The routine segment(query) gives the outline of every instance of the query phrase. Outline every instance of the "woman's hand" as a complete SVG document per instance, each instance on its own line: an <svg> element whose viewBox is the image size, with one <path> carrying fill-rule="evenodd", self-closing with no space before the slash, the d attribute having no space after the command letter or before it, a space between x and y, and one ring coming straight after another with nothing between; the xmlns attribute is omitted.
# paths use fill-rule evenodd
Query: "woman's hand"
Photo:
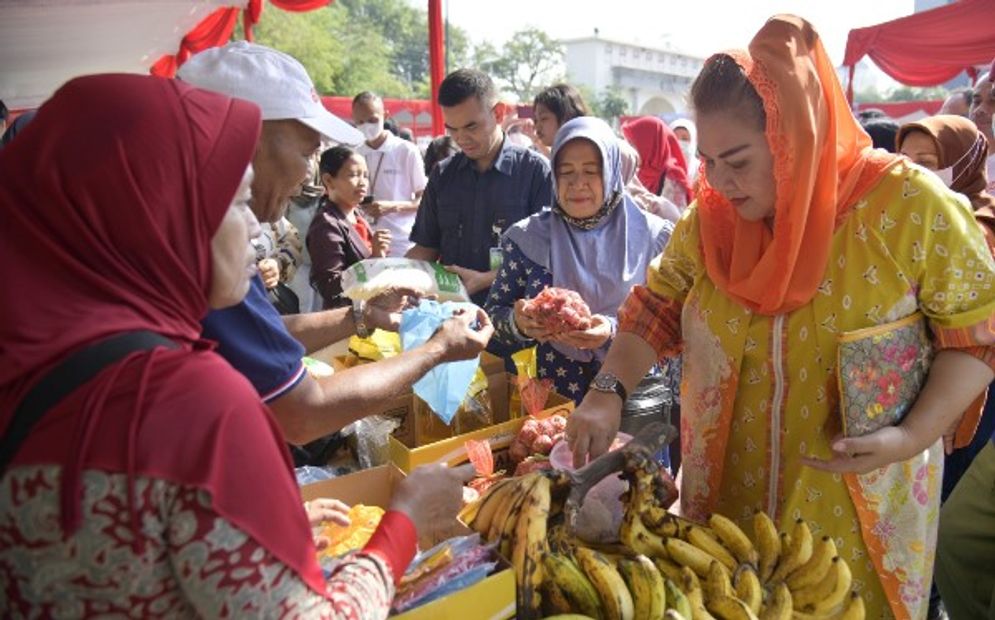
<svg viewBox="0 0 995 620"><path fill-rule="evenodd" d="M347 526L351 523L348 514L351 508L346 504L336 499L324 498L304 502L304 507L309 522L312 527L317 526L327 521L342 526Z"/></svg>
<svg viewBox="0 0 995 620"><path fill-rule="evenodd" d="M275 288L279 282L280 274L280 267L277 260L270 258L265 258L257 262L258 269L264 285L268 289Z"/></svg>
<svg viewBox="0 0 995 620"><path fill-rule="evenodd" d="M389 230L382 229L375 231L373 236L371 257L379 258L388 256L391 242L392 240L392 236Z"/></svg>
<svg viewBox="0 0 995 620"><path fill-rule="evenodd" d="M623 402L617 394L591 390L586 394L580 406L567 418L566 437L573 453L574 467L579 468L588 462L607 452L617 435L620 425L621 414Z"/></svg>
<svg viewBox="0 0 995 620"><path fill-rule="evenodd" d="M423 537L437 531L443 531L453 525L462 504L463 484L475 475L472 466L450 468L444 464L432 464L418 467L397 484L389 509L406 513L414 524L419 536Z"/></svg>
<svg viewBox="0 0 995 620"><path fill-rule="evenodd" d="M906 429L900 425L884 427L865 436L846 438L839 436L831 442L832 459L821 459L812 457L802 458L805 465L824 471L838 473L851 473L864 474L885 466L911 458L920 452L914 439Z"/></svg>
<svg viewBox="0 0 995 620"><path fill-rule="evenodd" d="M544 342L550 339L551 333L544 326L525 310L528 301L521 299L516 301L513 313L513 320L518 331L521 335L539 342Z"/></svg>
<svg viewBox="0 0 995 620"><path fill-rule="evenodd" d="M594 315L592 318L592 325L589 329L567 332L551 337L550 340L571 346L578 349L597 349L601 347L611 339L613 330L611 322L602 315Z"/></svg>

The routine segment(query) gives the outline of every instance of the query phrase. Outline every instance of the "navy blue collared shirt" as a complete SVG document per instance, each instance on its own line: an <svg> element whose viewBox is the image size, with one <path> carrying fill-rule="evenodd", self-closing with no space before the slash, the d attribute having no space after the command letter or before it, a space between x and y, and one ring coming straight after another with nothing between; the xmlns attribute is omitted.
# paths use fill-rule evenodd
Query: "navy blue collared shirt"
<svg viewBox="0 0 995 620"><path fill-rule="evenodd" d="M504 139L500 150L491 167L483 172L478 171L474 162L460 152L441 162L432 173L422 197L410 240L421 246L439 251L439 262L480 271L490 271L490 247L500 247L500 236L511 225L539 211L552 202L552 179L549 164L542 155L515 145ZM485 289L473 296L473 301L482 307L489 291Z"/></svg>

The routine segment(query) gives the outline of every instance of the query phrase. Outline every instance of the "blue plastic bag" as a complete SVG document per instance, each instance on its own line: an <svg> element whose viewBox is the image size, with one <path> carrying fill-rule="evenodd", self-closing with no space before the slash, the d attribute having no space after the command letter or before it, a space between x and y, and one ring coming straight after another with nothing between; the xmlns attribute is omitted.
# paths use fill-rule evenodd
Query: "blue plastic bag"
<svg viewBox="0 0 995 620"><path fill-rule="evenodd" d="M465 398L467 392L479 365L479 358L441 364L430 371L413 385L413 390L416 395L427 403L444 424L450 424ZM464 309L475 314L478 308L470 303L448 302L441 303L431 300L422 300L418 307L406 310L402 315L400 333L403 350L407 351L423 344L433 335L443 322L453 316L455 310Z"/></svg>

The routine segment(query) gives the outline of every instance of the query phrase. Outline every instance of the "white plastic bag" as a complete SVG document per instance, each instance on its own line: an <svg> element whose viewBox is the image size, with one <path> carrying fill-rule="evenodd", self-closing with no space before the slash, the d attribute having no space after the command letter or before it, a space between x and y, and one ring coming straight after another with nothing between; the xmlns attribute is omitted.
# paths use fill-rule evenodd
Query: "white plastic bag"
<svg viewBox="0 0 995 620"><path fill-rule="evenodd" d="M354 264L344 271L341 277L344 296L354 300L368 300L392 289L403 288L414 289L424 296L437 295L440 301L469 301L469 295L458 276L438 264L420 260L401 258L378 258L364 260Z"/></svg>

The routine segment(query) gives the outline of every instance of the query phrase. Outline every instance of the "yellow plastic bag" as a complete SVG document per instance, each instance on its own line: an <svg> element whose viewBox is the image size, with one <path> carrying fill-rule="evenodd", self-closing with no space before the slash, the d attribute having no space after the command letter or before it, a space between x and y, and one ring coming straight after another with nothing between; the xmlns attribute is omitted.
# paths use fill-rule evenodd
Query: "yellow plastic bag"
<svg viewBox="0 0 995 620"><path fill-rule="evenodd" d="M349 341L349 351L362 360L377 361L398 355L402 351L399 333L385 331L377 329L369 337L364 339L357 336L352 336Z"/></svg>

